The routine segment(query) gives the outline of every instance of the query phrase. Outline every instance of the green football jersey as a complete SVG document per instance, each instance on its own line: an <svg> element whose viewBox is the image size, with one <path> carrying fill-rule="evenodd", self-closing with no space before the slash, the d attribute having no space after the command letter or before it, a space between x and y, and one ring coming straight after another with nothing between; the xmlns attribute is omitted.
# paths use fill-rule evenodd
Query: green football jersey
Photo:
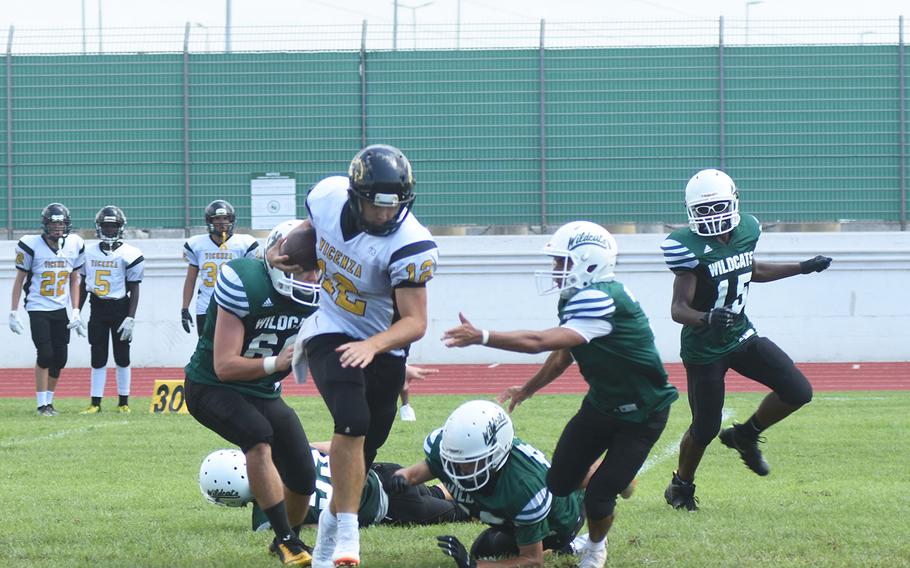
<svg viewBox="0 0 910 568"><path fill-rule="evenodd" d="M444 485L458 504L482 522L496 526L514 526L517 544L523 546L538 542L551 535L569 536L575 530L582 512L583 490L579 490L566 497L553 496L547 488L546 478L550 465L542 453L515 436L510 454L505 464L480 490L468 492L455 485L444 471L440 455L442 427L427 436L424 445L427 463L431 471Z"/></svg>
<svg viewBox="0 0 910 568"><path fill-rule="evenodd" d="M637 301L622 283L614 281L596 283L585 289L574 291L560 299L558 306L560 325L575 330L588 341L572 348L571 353L590 388L585 398L600 412L625 421L641 423L654 413L665 409L678 398L677 389L667 381L667 375L654 342L654 336L646 316Z"/></svg>
<svg viewBox="0 0 910 568"><path fill-rule="evenodd" d="M735 349L742 342L757 333L745 313L752 272L754 250L761 234L760 222L752 215L742 215L740 223L733 231L729 243L724 243L715 237L698 236L688 228L678 229L669 235L661 246L667 266L674 272L691 271L696 275L696 288L692 308L706 312L718 307L728 307L740 316L728 330L716 330L706 326L683 326L681 334L681 358L685 363L706 364L714 361Z"/></svg>
<svg viewBox="0 0 910 568"><path fill-rule="evenodd" d="M315 309L298 303L277 292L273 287L263 262L256 259L241 258L233 260L224 265L219 273L213 297L208 309L204 328L190 362L184 369L188 380L200 383L228 387L248 395L266 398L278 398L281 390L281 381L290 371L280 371L255 380L240 382L222 382L215 374L213 360L213 345L218 306L229 311L242 321L244 328L242 355L248 358L260 358L278 355L285 346L294 342L300 325Z"/></svg>
<svg viewBox="0 0 910 568"><path fill-rule="evenodd" d="M377 473L370 468L367 473L358 511L359 525L366 526L380 522L386 515L388 511L388 496L382 488L381 481ZM311 449L316 468L316 489L310 500L310 507L304 520L305 524L318 524L318 516L329 504L332 494L331 473L330 469L329 456L315 449Z"/></svg>
<svg viewBox="0 0 910 568"><path fill-rule="evenodd" d="M382 488L381 481L377 473L370 468L367 474L358 513L360 526L368 526L382 521L388 513L388 496ZM316 481L314 494L310 497L308 510L304 520L304 524L318 524L318 518L320 514L329 504L332 494L331 473L329 463L329 456L311 447L311 453L316 469ZM254 504L252 515L252 527L253 531L262 530L267 530L270 526L268 519L264 512Z"/></svg>

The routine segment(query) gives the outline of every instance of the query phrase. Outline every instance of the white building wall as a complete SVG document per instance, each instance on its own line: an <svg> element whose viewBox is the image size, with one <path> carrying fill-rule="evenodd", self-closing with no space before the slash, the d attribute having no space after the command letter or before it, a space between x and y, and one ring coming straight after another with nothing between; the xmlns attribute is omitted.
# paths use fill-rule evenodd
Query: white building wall
<svg viewBox="0 0 910 568"><path fill-rule="evenodd" d="M797 361L910 361L910 233L890 232L854 233L766 233L760 241L755 258L766 261L798 261L823 253L836 259L827 272L751 286L747 312L761 334L772 338ZM460 310L477 326L496 330L548 328L556 324L555 296L537 296L533 271L549 268L549 261L538 253L548 237L542 236L439 236L440 260L438 275L429 285L429 328L425 338L413 346L411 361L423 363L500 363L539 362L545 358L482 348L446 349L439 340L444 330L456 324ZM185 266L181 257L182 239L131 240L143 251L147 262L131 356L135 366L184 366L193 350L196 336L184 333L179 318ZM616 235L620 252L616 275L636 295L651 320L660 350L666 362L678 361L680 326L670 319L669 312L673 274L664 267L659 247L663 234ZM20 304L19 312L27 331L18 337L7 329L0 330L0 367L31 367L35 356L27 328L28 319ZM0 298L5 298L8 308L14 274L14 241L0 242ZM86 340L74 334L70 346L69 367L89 367L89 348Z"/></svg>

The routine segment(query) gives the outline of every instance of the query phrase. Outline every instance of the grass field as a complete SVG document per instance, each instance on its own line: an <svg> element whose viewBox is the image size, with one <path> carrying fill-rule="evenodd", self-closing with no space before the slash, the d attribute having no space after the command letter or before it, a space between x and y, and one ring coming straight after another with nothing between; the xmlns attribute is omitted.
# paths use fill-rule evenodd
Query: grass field
<svg viewBox="0 0 910 568"><path fill-rule="evenodd" d="M910 566L910 457L907 447L910 424L910 391L819 392L811 405L768 432L765 453L773 472L763 479L746 470L735 453L716 442L708 450L697 479L701 510L695 514L675 511L665 504L662 494L676 461L676 444L690 417L684 399L674 405L669 424L640 475L637 495L617 507L617 520L610 535L608 566ZM227 444L186 415L147 415L149 399L134 398L132 416L114 414L110 398L104 414L80 417L85 399L63 399L54 402L62 414L54 419L33 416L33 399L0 399L0 566L279 566L265 551L271 535L249 531L249 510L210 506L201 496L196 479L203 456ZM364 567L450 567L454 564L435 549L434 535L455 533L468 545L484 526L472 523L422 528L374 527L361 532ZM421 440L459 403L472 397L451 396L412 396L418 422L397 422L379 459L407 464L422 459ZM565 422L577 409L580 395L541 395L525 403L513 416L517 434L549 455ZM327 439L332 428L320 398L291 398L312 441ZM727 396L728 421L747 418L762 395L740 392ZM550 558L546 566L574 566L568 559ZM312 543L315 529L305 529L303 539Z"/></svg>

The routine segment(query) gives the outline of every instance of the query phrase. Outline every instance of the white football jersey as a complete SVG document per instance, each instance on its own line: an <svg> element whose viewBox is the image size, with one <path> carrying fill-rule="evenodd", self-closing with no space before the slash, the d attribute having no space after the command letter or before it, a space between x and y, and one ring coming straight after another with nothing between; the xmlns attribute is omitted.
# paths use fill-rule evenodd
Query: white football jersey
<svg viewBox="0 0 910 568"><path fill-rule="evenodd" d="M253 236L244 234L234 234L222 245L215 244L208 233L190 237L184 244L184 259L189 265L197 267L199 271L198 278L195 313L198 315L206 312L222 265L236 258L255 258L259 243Z"/></svg>
<svg viewBox="0 0 910 568"><path fill-rule="evenodd" d="M376 236L360 232L345 242L341 224L342 211L347 203L349 182L347 177L333 176L320 181L307 195L306 204L312 223L316 230L318 260L325 273L318 311L305 322L302 332L304 339L327 333L343 333L358 339L365 339L388 329L392 325L395 314L393 302L395 287L406 282L421 284L430 280L435 274L438 256L437 246L429 231L410 213L396 231L386 236ZM394 355L404 355L402 348L389 352Z"/></svg>
<svg viewBox="0 0 910 568"><path fill-rule="evenodd" d="M100 241L88 244L85 253L85 263L80 271L83 277L87 291L102 300L119 300L127 295L127 282L142 282L144 270L144 257L139 249L123 242L113 251L102 250Z"/></svg>
<svg viewBox="0 0 910 568"><path fill-rule="evenodd" d="M27 311L53 311L67 308L71 303L69 291L69 276L74 271L78 271L84 263L85 243L79 235L71 234L65 238L63 246L56 253L49 247L41 234L23 236L16 246L16 268L27 273L24 285L25 298L24 306Z"/></svg>

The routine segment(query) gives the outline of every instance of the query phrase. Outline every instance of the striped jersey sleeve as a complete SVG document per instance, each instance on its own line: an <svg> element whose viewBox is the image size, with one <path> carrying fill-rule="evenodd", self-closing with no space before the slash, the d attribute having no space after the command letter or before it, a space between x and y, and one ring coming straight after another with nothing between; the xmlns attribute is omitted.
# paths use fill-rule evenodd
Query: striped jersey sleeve
<svg viewBox="0 0 910 568"><path fill-rule="evenodd" d="M574 330L588 342L598 337L608 335L613 331L612 318L616 310L613 298L604 291L597 289L586 289L578 292L564 305L560 313L560 326Z"/></svg>
<svg viewBox="0 0 910 568"><path fill-rule="evenodd" d="M246 292L240 277L233 268L226 264L221 267L216 284L214 292L214 298L218 306L219 306L230 312L239 318L247 316L250 312L250 307Z"/></svg>
<svg viewBox="0 0 910 568"><path fill-rule="evenodd" d="M661 245L665 263L670 270L693 270L698 267L699 262L696 256L683 244L673 239L666 238Z"/></svg>
<svg viewBox="0 0 910 568"><path fill-rule="evenodd" d="M545 486L533 496L519 513L515 517L514 522L518 525L531 525L545 520L549 514L553 500L552 495Z"/></svg>

